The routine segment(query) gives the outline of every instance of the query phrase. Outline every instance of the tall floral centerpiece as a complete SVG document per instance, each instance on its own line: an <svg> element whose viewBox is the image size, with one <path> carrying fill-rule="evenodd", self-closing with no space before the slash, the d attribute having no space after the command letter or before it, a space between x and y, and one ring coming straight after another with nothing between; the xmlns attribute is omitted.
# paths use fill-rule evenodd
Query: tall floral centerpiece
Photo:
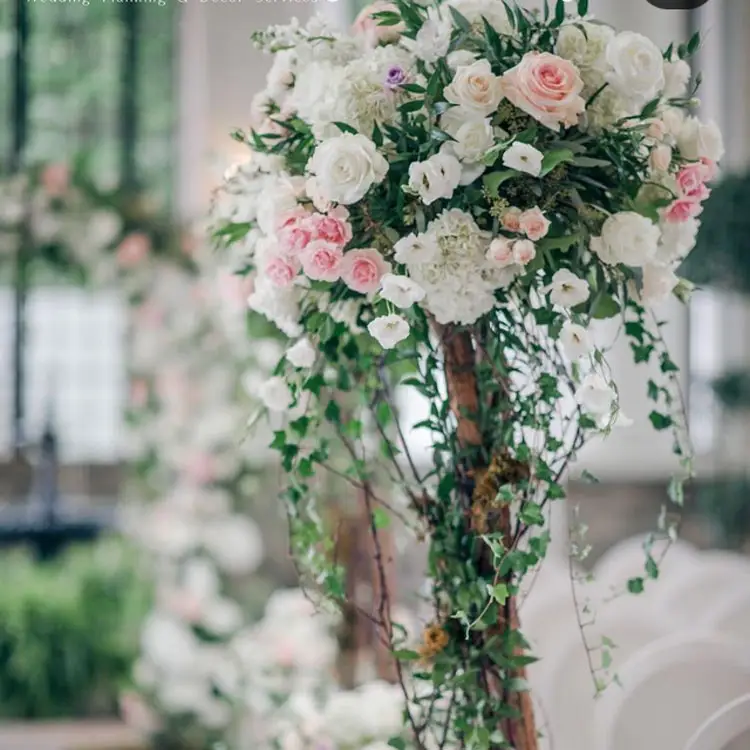
<svg viewBox="0 0 750 750"><path fill-rule="evenodd" d="M674 272L693 245L699 215L722 154L721 134L689 113L695 89L687 59L698 48L699 38L663 51L642 35L617 31L589 17L587 0L579 0L574 17L562 0L535 13L501 0L397 1L364 9L350 34L339 34L318 21L271 28L255 37L259 46L275 54L266 89L255 99L251 130L234 136L248 144L252 158L228 173L224 190L236 198L217 235L244 257L243 269L256 279L249 303L291 338L289 349L262 390L283 462L294 552L319 585L335 600L342 597L341 574L330 556L331 539L314 508L322 474L333 471L355 486L370 516L376 558L382 578L374 620L394 654L405 697L405 731L392 746L535 749L538 735L524 668L534 660L519 628L517 600L521 582L539 566L549 543L549 504L564 497L565 474L584 443L621 422L616 378L590 327L595 319L619 317L637 362L654 362L660 374L648 382L654 428L674 431L679 467L668 494L679 505L691 465L678 396L677 369L662 342L652 304L689 290ZM399 648L379 538L380 530L401 512L398 497L407 497L416 538L427 544L434 616L418 652ZM412 432L429 432L432 450L428 467L412 456ZM627 582L636 594L659 570L647 544L643 575ZM423 417L414 425L405 417L403 402L424 404ZM660 531L671 535L670 513L663 514Z"/></svg>

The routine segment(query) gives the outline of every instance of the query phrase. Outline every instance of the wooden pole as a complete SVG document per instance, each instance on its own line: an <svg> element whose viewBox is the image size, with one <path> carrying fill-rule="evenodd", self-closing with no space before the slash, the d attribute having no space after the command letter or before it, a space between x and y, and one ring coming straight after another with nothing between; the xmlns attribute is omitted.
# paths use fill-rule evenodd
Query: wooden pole
<svg viewBox="0 0 750 750"><path fill-rule="evenodd" d="M477 357L471 332L449 326L438 330L442 338L447 384L451 409L457 419L457 434L459 442L463 447L481 447L483 443L482 431L474 415L479 414L480 396L476 373ZM537 750L538 744L531 693L504 690L496 679L489 679L487 683L492 699L503 705L514 707L517 717L501 719L500 726L505 738L515 750ZM500 633L518 628L517 604L514 597L509 597L494 627L477 636L485 641ZM502 507L499 520L499 530L508 544L512 535L510 507ZM494 566L491 556L484 554L478 563L485 575L492 575ZM521 668L514 671L512 678L526 679L525 669ZM472 465L471 469L475 477L489 467ZM471 528L467 528L467 534L473 533ZM467 519L467 527L472 522Z"/></svg>

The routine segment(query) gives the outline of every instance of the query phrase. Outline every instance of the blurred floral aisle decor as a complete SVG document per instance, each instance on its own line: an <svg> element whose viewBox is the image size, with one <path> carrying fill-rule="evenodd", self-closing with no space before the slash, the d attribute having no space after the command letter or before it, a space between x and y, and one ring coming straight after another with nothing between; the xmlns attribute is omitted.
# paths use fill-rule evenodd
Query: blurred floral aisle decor
<svg viewBox="0 0 750 750"><path fill-rule="evenodd" d="M693 246L696 224L724 147L717 128L690 115L689 59L700 39L661 50L640 34L616 31L588 16L588 1L546 3L539 13L494 0L423 3L395 0L362 10L350 34L340 34L319 20L271 28L255 36L259 46L275 55L266 89L256 97L252 129L234 135L250 149L250 160L227 176L237 209L217 232L255 278L250 304L291 339L262 392L285 474L292 548L302 568L330 600L342 604L342 571L330 554L332 542L316 506L325 473L335 472L355 485L368 515L382 583L374 619L396 658L405 720L390 747L537 749L537 721L524 670L533 659L518 625L517 592L546 555L549 504L565 496L565 476L580 447L621 423L616 380L606 354L592 342L591 321L619 316L637 362L656 362L661 376L649 382L653 427L674 432L676 474L668 492L675 507L682 504L682 484L692 471L675 366L663 343L653 304L688 290L674 269ZM434 614L420 649L401 649L379 545L382 531L399 512L395 496L409 499L415 537L428 543ZM432 463L423 470L412 457L411 431L427 431L432 439ZM394 403L399 388L411 402L426 402L422 421L408 425ZM658 562L646 544L643 574L627 582L635 594L658 575ZM666 506L658 530L667 539L676 532Z"/></svg>

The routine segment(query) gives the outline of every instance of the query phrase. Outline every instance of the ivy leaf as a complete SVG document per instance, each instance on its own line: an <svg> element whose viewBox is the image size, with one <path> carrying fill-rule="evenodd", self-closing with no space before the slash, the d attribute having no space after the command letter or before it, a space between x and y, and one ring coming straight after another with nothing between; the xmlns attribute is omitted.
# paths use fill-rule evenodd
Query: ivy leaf
<svg viewBox="0 0 750 750"><path fill-rule="evenodd" d="M645 588L645 580L641 577L636 577L629 580L627 584L628 591L632 594L640 594L644 592Z"/></svg>
<svg viewBox="0 0 750 750"><path fill-rule="evenodd" d="M646 560L645 567L646 572L649 578L653 580L658 579L659 575L659 569L657 564L655 560L649 555Z"/></svg>
<svg viewBox="0 0 750 750"><path fill-rule="evenodd" d="M606 295L597 299L590 313L592 318L599 320L612 318L618 315L622 309L619 304L613 297Z"/></svg>
<svg viewBox="0 0 750 750"><path fill-rule="evenodd" d="M540 507L534 503L525 503L519 514L520 520L527 525L534 525L543 526L545 522L544 516Z"/></svg>
<svg viewBox="0 0 750 750"><path fill-rule="evenodd" d="M563 149L558 149L545 154L542 162L541 177L545 176L555 169L559 165L573 160L574 154L572 150L565 148Z"/></svg>
<svg viewBox="0 0 750 750"><path fill-rule="evenodd" d="M372 517L375 528L379 530L388 528L391 522L391 518L383 508L378 507L373 510Z"/></svg>
<svg viewBox="0 0 750 750"><path fill-rule="evenodd" d="M654 428L658 431L663 431L670 428L673 424L673 420L671 416L660 413L656 411L652 411L649 416L649 418Z"/></svg>
<svg viewBox="0 0 750 750"><path fill-rule="evenodd" d="M498 189L504 182L518 176L518 173L513 170L501 170L503 171L494 172L484 175L483 180L484 187L490 197L498 197Z"/></svg>
<svg viewBox="0 0 750 750"><path fill-rule="evenodd" d="M500 606L504 606L510 594L507 585L503 583L499 583L493 586L490 586L490 593L492 597Z"/></svg>

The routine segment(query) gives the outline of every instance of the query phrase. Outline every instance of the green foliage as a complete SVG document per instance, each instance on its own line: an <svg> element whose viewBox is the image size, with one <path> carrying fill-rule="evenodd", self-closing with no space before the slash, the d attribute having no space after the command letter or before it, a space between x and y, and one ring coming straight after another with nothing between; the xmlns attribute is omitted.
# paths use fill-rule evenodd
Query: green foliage
<svg viewBox="0 0 750 750"><path fill-rule="evenodd" d="M16 719L32 719L110 715L116 711L119 691L128 680L138 649L139 626L148 608L148 586L137 566L134 552L117 539L108 539L93 545L73 548L54 560L42 563L21 552L2 553L3 582L0 591L0 717Z"/></svg>

